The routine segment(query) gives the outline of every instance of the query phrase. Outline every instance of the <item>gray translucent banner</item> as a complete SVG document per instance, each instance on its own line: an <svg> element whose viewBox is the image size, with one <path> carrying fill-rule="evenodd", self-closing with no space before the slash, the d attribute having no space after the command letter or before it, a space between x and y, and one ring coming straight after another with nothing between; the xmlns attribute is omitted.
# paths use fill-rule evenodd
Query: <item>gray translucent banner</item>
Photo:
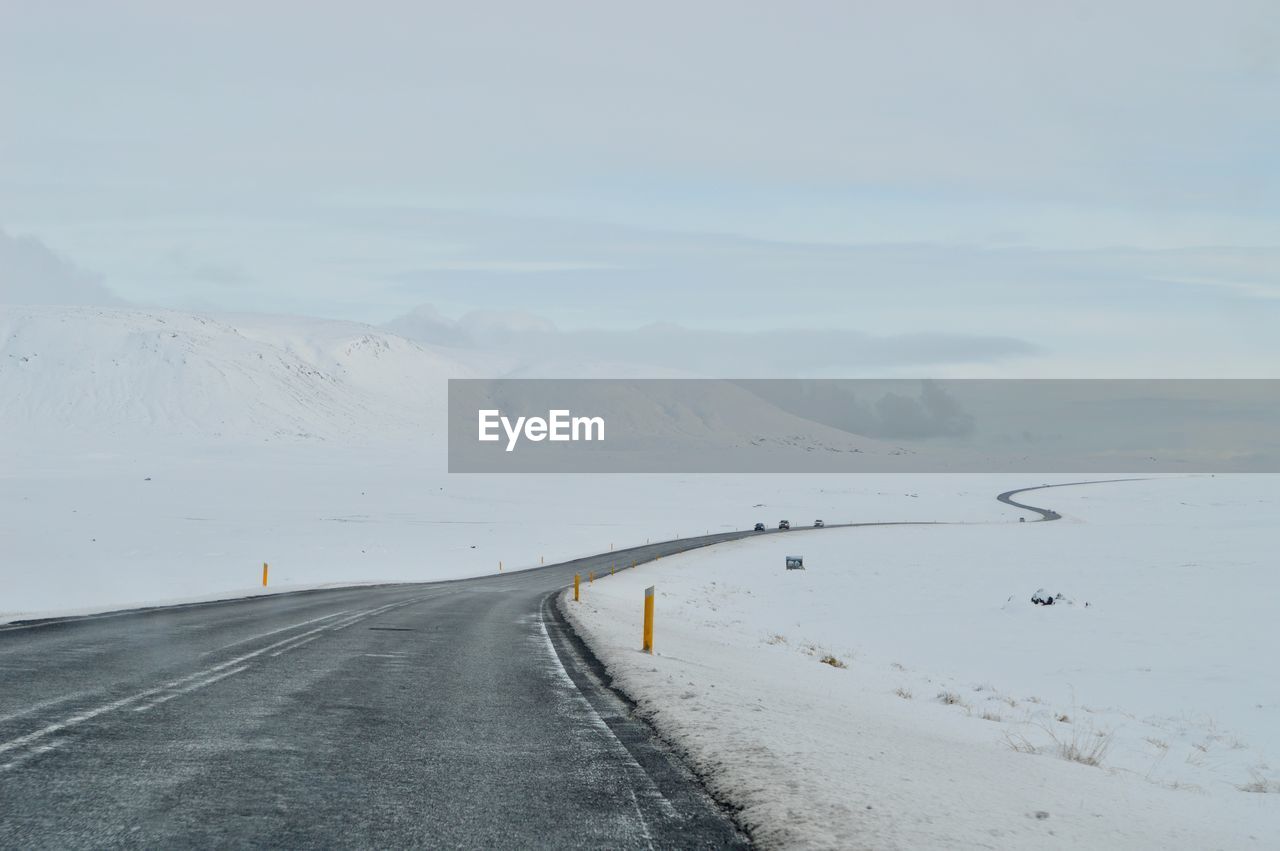
<svg viewBox="0 0 1280 851"><path fill-rule="evenodd" d="M781 379L739 380L683 379L450 379L449 384L449 471L456 473L836 473L943 472L1140 473L1280 472L1280 380L941 380Z"/></svg>

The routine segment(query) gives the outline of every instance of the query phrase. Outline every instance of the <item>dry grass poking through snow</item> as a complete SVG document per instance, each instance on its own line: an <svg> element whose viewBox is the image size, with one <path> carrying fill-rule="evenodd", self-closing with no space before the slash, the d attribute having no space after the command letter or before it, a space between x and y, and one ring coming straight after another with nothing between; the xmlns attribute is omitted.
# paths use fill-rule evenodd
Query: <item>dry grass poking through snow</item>
<svg viewBox="0 0 1280 851"><path fill-rule="evenodd" d="M1039 753L1039 749L1024 736L1006 730L1005 739L1010 749L1018 753L1035 754Z"/></svg>
<svg viewBox="0 0 1280 851"><path fill-rule="evenodd" d="M1046 732L1052 741L1052 749L1062 759L1093 767L1101 767L1114 741L1115 735L1114 731L1096 730L1090 727L1073 727L1069 736L1060 736L1049 725L1039 724L1038 727ZM1020 753L1037 754L1041 752L1041 748L1019 733L1006 732L1005 740L1010 749Z"/></svg>
<svg viewBox="0 0 1280 851"><path fill-rule="evenodd" d="M1070 738L1060 739L1055 738L1059 756L1066 760L1096 767L1101 766L1114 740L1114 732L1089 731L1081 734L1074 732Z"/></svg>
<svg viewBox="0 0 1280 851"><path fill-rule="evenodd" d="M1280 782L1270 782L1260 775L1255 772L1253 780L1250 782L1237 787L1244 792L1266 794L1280 794Z"/></svg>
<svg viewBox="0 0 1280 851"><path fill-rule="evenodd" d="M1088 766L1101 767L1114 741L1115 735L1114 731L1096 730L1090 727L1073 726L1069 736L1061 736L1048 724L1035 724L1039 728L1047 733L1052 743L1052 751L1062 759ZM1042 753L1042 748L1020 733L1007 730L1004 737L1009 748L1017 753L1037 754Z"/></svg>

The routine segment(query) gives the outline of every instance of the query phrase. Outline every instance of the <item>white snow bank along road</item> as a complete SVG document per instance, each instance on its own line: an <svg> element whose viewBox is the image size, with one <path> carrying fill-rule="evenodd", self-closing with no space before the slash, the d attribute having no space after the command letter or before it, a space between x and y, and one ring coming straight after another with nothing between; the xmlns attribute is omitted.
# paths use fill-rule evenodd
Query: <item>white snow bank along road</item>
<svg viewBox="0 0 1280 851"><path fill-rule="evenodd" d="M869 476L839 481L827 476L448 476L444 435L447 377L563 374L563 364L481 351L422 346L368 325L293 317L184 313L142 309L0 305L0 621L260 593L261 563L271 563L269 592L327 584L447 579L529 567L659 539L730 530L787 517L918 519L932 517L958 491L1016 486L979 477ZM969 520L997 516L998 506L974 498ZM778 436L797 441L797 424L788 419ZM793 452L819 446L809 433Z"/></svg>
<svg viewBox="0 0 1280 851"><path fill-rule="evenodd" d="M0 442L0 622L44 615L108 610L161 602L261 594L261 563L271 563L269 592L321 584L450 579L531 567L655 540L747 528L755 521L820 516L832 522L857 516L875 519L924 519L937 514L961 492L970 493L968 519L995 519L1008 509L980 495L1017 484L1006 477L869 476L839 481L827 476L695 477L553 476L448 476L427 449L394 451L318 446L124 448L108 452L61 453Z"/></svg>
<svg viewBox="0 0 1280 851"><path fill-rule="evenodd" d="M1274 848L1280 833L1280 688L1272 656L1280 643L1280 576L1274 568L1274 536L1280 501L1280 476L1163 479L1031 492L1021 498L1063 512L1062 522L1018 524L1011 508L1004 524L836 529L738 542L669 558L584 587L582 604L562 604L616 680L664 735L681 747L718 796L742 808L741 819L759 843L772 847L1033 848ZM657 585L655 656L639 653L643 587ZM1064 598L1051 607L1033 606L1029 598L1040 588ZM803 555L807 570L785 571L788 554Z"/></svg>

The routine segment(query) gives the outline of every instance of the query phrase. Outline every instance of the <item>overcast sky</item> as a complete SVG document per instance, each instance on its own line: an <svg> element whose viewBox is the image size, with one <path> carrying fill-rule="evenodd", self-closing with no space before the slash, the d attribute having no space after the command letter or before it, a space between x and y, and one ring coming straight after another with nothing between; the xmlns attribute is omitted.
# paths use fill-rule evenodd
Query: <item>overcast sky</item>
<svg viewBox="0 0 1280 851"><path fill-rule="evenodd" d="M36 239L125 300L183 308L278 311L384 322L426 303L453 319L482 308L533 314L572 334L666 323L733 334L804 328L868 335L972 335L974 357L954 355L963 372L1093 374L1124 361L1126 374L1273 374L1280 366L1280 184L1280 8L1274 1L1039 3L281 3L85 3L0 1L0 230Z"/></svg>

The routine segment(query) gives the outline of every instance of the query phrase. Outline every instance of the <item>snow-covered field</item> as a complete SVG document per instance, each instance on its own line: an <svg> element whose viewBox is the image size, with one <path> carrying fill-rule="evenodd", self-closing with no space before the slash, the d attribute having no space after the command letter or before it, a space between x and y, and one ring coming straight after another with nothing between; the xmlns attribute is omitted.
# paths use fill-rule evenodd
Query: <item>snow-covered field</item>
<svg viewBox="0 0 1280 851"><path fill-rule="evenodd" d="M1033 483L1020 476L459 476L445 473L445 379L451 375L541 375L555 366L424 346L358 323L254 316L205 316L133 309L9 307L0 318L0 620L260 593L261 563L271 563L269 592L329 584L442 579L519 569L608 549L766 522L950 521L956 525L835 529L741 542L666 560L592 584L574 615L624 687L766 842L776 845L902 847L1273 847L1280 821L1280 686L1272 673L1280 630L1271 611L1280 583L1271 565L1280 482L1268 477L1170 478L1029 494L1027 500L1061 510L1063 522L1020 524L994 494ZM658 585L658 655L637 653L641 588ZM1075 603L1033 608L1027 599L1040 587ZM1062 759L1071 748L1100 755L1098 767ZM785 573L783 557L803 554L809 570ZM798 424L779 419L790 441Z"/></svg>
<svg viewBox="0 0 1280 851"><path fill-rule="evenodd" d="M758 839L773 847L975 847L1274 848L1280 833L1280 684L1273 657L1280 644L1280 575L1275 568L1276 517L1280 515L1280 477L1239 476L1160 479L1031 492L1020 498L1064 513L1057 523L1017 523L1015 510L1001 506L1004 523L822 530L737 542L664 560L587 586L582 603L564 605L621 687L662 732L682 748L719 796L739 807ZM639 653L643 587L657 586L656 655ZM992 490L939 500L939 516L956 515L973 498L994 504ZM1033 606L1029 598L1040 588L1065 598L1052 607ZM803 555L806 571L784 571L788 554Z"/></svg>
<svg viewBox="0 0 1280 851"><path fill-rule="evenodd" d="M457 476L447 475L443 432L447 376L539 374L536 361L505 362L414 343L360 323L242 315L200 315L126 308L9 306L0 314L0 620L261 592L261 563L271 564L269 592L324 584L442 579L522 568L653 540L744 527L759 517L823 515L830 518L931 519L957 503L947 495L970 487L984 496L995 484L922 477ZM996 506L974 497L955 519L993 517ZM794 433L798 420L779 425Z"/></svg>
<svg viewBox="0 0 1280 851"><path fill-rule="evenodd" d="M450 476L440 471L437 457L415 450L339 449L328 446L269 445L125 450L18 454L0 469L0 548L4 553L0 621L72 611L96 611L146 603L260 592L261 563L269 562L271 591L338 582L424 581L512 570L656 540L747 527L757 518L824 516L831 519L932 519L955 504L965 507L947 517L981 519L999 513L988 492L1000 484L971 477L894 477ZM969 499L956 503L955 492L967 491Z"/></svg>

